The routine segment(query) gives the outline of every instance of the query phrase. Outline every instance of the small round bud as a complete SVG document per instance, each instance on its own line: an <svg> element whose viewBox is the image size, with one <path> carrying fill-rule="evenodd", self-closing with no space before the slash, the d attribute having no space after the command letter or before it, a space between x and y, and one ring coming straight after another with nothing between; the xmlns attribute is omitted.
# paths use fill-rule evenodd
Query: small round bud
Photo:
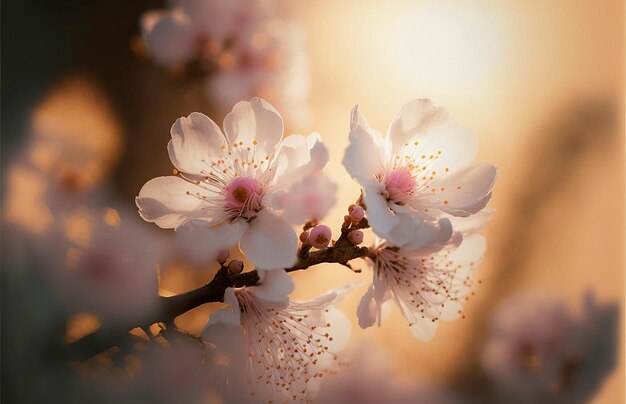
<svg viewBox="0 0 626 404"><path fill-rule="evenodd" d="M225 263L229 256L230 251L227 249L222 249L218 251L218 253L216 259L218 263L223 264Z"/></svg>
<svg viewBox="0 0 626 404"><path fill-rule="evenodd" d="M348 235L348 239L352 244L357 245L363 242L364 236L363 232L359 230L353 230L355 231L351 231Z"/></svg>
<svg viewBox="0 0 626 404"><path fill-rule="evenodd" d="M303 243L307 243L309 236L309 231L303 231L299 236L299 240Z"/></svg>
<svg viewBox="0 0 626 404"><path fill-rule="evenodd" d="M319 249L327 247L331 240L332 235L332 231L328 226L324 225L316 225L311 231L308 238L308 242L314 247Z"/></svg>
<svg viewBox="0 0 626 404"><path fill-rule="evenodd" d="M233 260L229 263L228 268L229 272L233 274L238 274L242 272L244 267L243 261L239 260Z"/></svg>
<svg viewBox="0 0 626 404"><path fill-rule="evenodd" d="M365 216L365 212L363 208L360 206L356 205L349 211L349 215L352 221L356 223L360 222L363 218Z"/></svg>

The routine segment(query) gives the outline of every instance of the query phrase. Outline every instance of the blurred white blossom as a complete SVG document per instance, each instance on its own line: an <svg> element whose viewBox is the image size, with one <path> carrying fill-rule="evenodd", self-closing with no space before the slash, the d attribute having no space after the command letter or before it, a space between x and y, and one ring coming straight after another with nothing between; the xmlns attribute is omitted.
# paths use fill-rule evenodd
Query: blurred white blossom
<svg viewBox="0 0 626 404"><path fill-rule="evenodd" d="M512 402L563 403L583 403L591 399L615 365L618 335L618 308L616 304L598 305L589 291L584 298L581 313L568 310L564 304L548 296L535 293L526 293L510 299L495 309L489 324L489 338L484 348L482 360L485 370L498 386L502 399Z"/></svg>
<svg viewBox="0 0 626 404"><path fill-rule="evenodd" d="M335 204L337 199L337 185L327 176L319 174L304 178L293 185L287 193L283 194L279 201L279 206L292 208L287 211L286 219L291 223L303 223L308 221L317 222L321 221Z"/></svg>
<svg viewBox="0 0 626 404"><path fill-rule="evenodd" d="M101 213L97 208L78 210L75 214L64 219L58 232L52 233L49 242L56 251L50 253L52 260L46 271L61 297L72 311L89 311L114 321L139 318L150 313L157 303L158 295L157 269L160 241L152 231L130 215L121 217L118 211L107 208Z"/></svg>
<svg viewBox="0 0 626 404"><path fill-rule="evenodd" d="M463 402L453 394L438 386L412 380L401 376L397 370L390 366L386 349L371 338L367 338L355 342L341 354L341 360L343 364L332 377L324 379L317 388L316 393L311 395L312 402L317 403L350 404L350 403L369 404L389 403L402 404L424 403L433 404L450 404Z"/></svg>
<svg viewBox="0 0 626 404"><path fill-rule="evenodd" d="M310 112L306 102L309 89L308 59L305 50L306 45L304 32L298 23L280 18L281 2L274 0L255 0L251 1L237 0L226 1L204 0L180 0L172 2L170 9L146 12L141 19L142 34L149 54L157 64L167 67L192 65L206 76L205 83L206 94L218 109L227 110L240 100L258 96L271 100L289 119L301 124L308 124Z"/></svg>

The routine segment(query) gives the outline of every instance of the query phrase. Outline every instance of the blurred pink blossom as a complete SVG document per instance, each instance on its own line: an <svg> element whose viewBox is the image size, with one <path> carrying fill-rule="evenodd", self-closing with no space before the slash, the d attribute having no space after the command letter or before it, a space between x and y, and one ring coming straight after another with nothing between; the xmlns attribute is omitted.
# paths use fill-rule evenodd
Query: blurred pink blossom
<svg viewBox="0 0 626 404"><path fill-rule="evenodd" d="M594 394L615 365L617 342L618 309L615 304L598 305L590 292L585 295L581 312L577 313L567 309L564 304L548 296L535 293L526 293L510 299L495 309L489 324L489 338L483 350L482 362L487 373L496 383L503 399L518 402L559 403L587 402Z"/></svg>

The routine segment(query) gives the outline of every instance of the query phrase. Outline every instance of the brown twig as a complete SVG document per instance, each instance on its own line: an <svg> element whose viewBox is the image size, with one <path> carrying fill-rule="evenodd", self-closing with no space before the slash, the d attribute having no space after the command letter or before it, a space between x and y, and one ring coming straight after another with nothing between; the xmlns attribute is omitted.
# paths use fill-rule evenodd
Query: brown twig
<svg viewBox="0 0 626 404"><path fill-rule="evenodd" d="M83 360L106 350L121 343L128 335L128 331L140 325L149 325L161 322L167 324L173 324L175 318L188 311L207 303L223 301L225 290L229 287L255 286L259 281L259 276L256 270L237 274L228 273L228 265L222 265L213 279L208 283L196 289L170 297L159 297L159 302L155 310L144 317L122 323L104 324L95 332L71 344L64 346L63 357L70 360ZM330 247L300 255L295 265L285 269L286 273L298 270L304 270L315 265L323 263L337 263L346 265L348 261L366 256L368 248L354 245L349 241L347 235L353 230L367 227L367 222L364 218L361 223L342 226L341 235L337 241Z"/></svg>

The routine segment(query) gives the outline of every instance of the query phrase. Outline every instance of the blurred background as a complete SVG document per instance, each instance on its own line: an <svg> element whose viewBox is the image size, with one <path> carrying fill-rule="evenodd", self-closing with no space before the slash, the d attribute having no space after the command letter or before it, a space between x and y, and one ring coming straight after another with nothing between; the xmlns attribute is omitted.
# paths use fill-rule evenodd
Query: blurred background
<svg viewBox="0 0 626 404"><path fill-rule="evenodd" d="M348 139L349 111L357 103L373 127L383 132L399 108L412 98L429 98L448 109L453 120L476 131L480 144L479 158L497 165L499 172L490 207L498 210L483 232L488 241L488 251L478 273L481 281L466 308L465 319L441 324L433 342L416 342L398 311L392 311L384 328L353 329L355 341L367 337L386 349L387 366L403 378L450 387L469 396L479 397L487 382L479 361L491 311L501 302L520 291L535 290L552 295L576 308L589 290L599 302L619 304L621 323L616 365L591 400L598 403L624 403L623 321L624 275L624 4L620 1L593 2L578 0L536 2L413 0L285 2L282 18L300 21L305 37L302 46L308 60L307 119L285 117L286 134L319 131L331 154L328 172L338 184L338 202L325 222L334 229L339 228L347 205L358 197L359 189L340 164ZM20 283L6 273L16 262L5 257L8 249L30 253L44 247L31 241L59 217L54 213L69 207L66 194L80 193L81 203L106 189L112 211L104 220L115 221L115 214L134 216L134 198L146 180L172 172L166 149L171 123L193 111L202 111L221 124L225 110L205 95L203 81L156 66L141 48L140 16L146 11L167 7L163 1L14 0L2 2L2 205L4 221L30 235L19 241L13 226L3 230L2 307L3 361L12 341L3 337L24 317L23 304L37 288L19 289ZM297 298L309 298L328 288L368 278L329 264L295 275ZM215 267L198 271L180 263L160 268L160 293L180 293L209 281ZM217 305L207 305L180 316L177 325L197 333ZM356 325L354 310L360 296L359 290L339 306ZM19 359L8 356L9 366L3 363L2 385ZM164 238L170 234L146 223L137 223Z"/></svg>

